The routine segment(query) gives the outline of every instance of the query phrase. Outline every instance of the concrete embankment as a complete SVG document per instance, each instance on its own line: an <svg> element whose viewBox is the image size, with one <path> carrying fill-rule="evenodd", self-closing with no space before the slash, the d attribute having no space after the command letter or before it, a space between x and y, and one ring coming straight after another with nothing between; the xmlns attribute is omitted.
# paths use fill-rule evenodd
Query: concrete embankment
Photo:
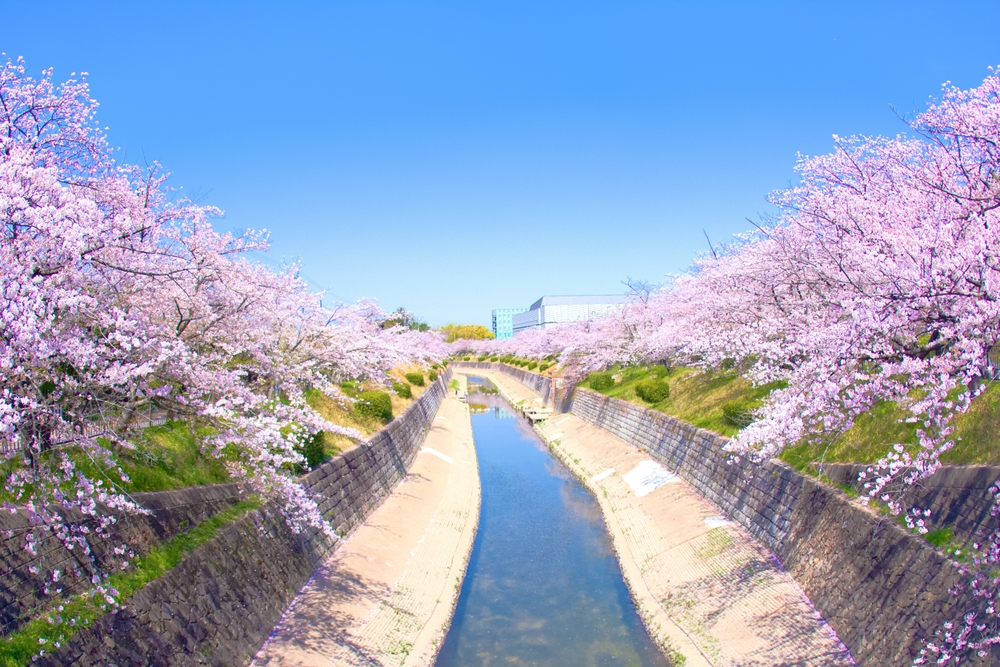
<svg viewBox="0 0 1000 667"><path fill-rule="evenodd" d="M728 439L658 412L584 389L576 389L564 404L572 415L621 439L679 476L721 515L738 524L772 554L807 595L860 665L910 665L927 639L933 639L946 623L960 623L965 613L980 611L984 603L967 592L952 592L964 580L958 568L942 551L832 486L822 484L773 459L757 467L735 464L723 449ZM959 540L996 527L991 495L987 493L996 472L983 467L944 471L917 495L940 515L936 527L954 519ZM1000 650L996 646L986 657L967 656L962 664L1000 664ZM477 374L492 370L503 371L500 364L478 365ZM855 470L846 465L836 472L846 481ZM514 374L504 372L499 379L511 383ZM454 364L463 373L465 364Z"/></svg>
<svg viewBox="0 0 1000 667"><path fill-rule="evenodd" d="M642 450L687 481L703 497L744 528L775 555L850 650L859 665L910 665L926 639L933 639L946 622L959 622L966 613L982 608L982 602L969 594L951 594L953 587L962 583L962 576L954 562L919 536L907 533L898 524L838 490L799 473L774 459L759 466L739 465L723 449L727 439L660 413L579 388L572 401L572 413L589 423L602 428ZM969 656L962 664L998 664L988 657Z"/></svg>
<svg viewBox="0 0 1000 667"><path fill-rule="evenodd" d="M851 665L851 656L790 576L741 526L720 516L718 509L700 497L687 483L675 477L655 488L636 489L627 480L657 464L648 455L611 434L571 414L553 416L537 430L556 453L593 493L601 507L627 582L651 635L676 659L683 655L684 665ZM456 368L456 372L486 375L512 404L525 404L542 398L535 391L496 371Z"/></svg>
<svg viewBox="0 0 1000 667"><path fill-rule="evenodd" d="M222 667L249 664L302 587L340 544L309 531L294 533L275 506L269 504L222 529L215 538L197 548L170 572L139 590L120 612L102 617L34 665L212 665ZM427 434L444 428L436 420L452 374L448 372L430 386L405 412L366 442L334 458L304 478L304 485L316 499L323 514L342 536L352 536L405 478L427 483L423 474L413 472L432 459L444 460L431 453L419 454ZM447 586L431 607L427 633L401 640L399 647L414 653L418 646L433 646L434 635L446 624L451 611ZM463 568L472 540L473 522L449 554L445 548L438 551L456 577ZM468 408L450 398L445 415ZM458 432L469 420L445 416ZM440 453L458 462L461 456L447 454L443 442ZM470 499L466 504L470 516L477 516ZM348 590L358 580L341 582ZM401 560L387 562L405 562L408 552L401 552ZM465 488L478 499L476 489Z"/></svg>
<svg viewBox="0 0 1000 667"><path fill-rule="evenodd" d="M443 401L419 456L400 485L328 561L324 562L299 594L253 663L259 667L323 666L426 665L433 662L453 611L475 536L480 504L479 478L468 407L452 397Z"/></svg>

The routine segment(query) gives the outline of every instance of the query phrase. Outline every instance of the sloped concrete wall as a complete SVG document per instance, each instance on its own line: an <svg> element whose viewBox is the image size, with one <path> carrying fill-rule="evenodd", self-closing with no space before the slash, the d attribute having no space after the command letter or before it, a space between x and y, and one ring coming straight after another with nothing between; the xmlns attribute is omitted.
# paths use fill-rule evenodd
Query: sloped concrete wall
<svg viewBox="0 0 1000 667"><path fill-rule="evenodd" d="M925 509L930 509L932 513L926 520L930 530L946 528L951 530L956 544L965 545L983 535L996 531L1000 522L1000 517L994 516L993 510L996 505L992 489L1000 478L1000 467L981 466L943 466L931 476L922 480L908 494L909 506ZM859 473L867 469L867 465L837 463L833 464L828 463L823 466L823 473L834 481L851 487L859 492L863 491Z"/></svg>
<svg viewBox="0 0 1000 667"><path fill-rule="evenodd" d="M558 402L557 394L558 394L556 383L550 378L503 363L495 362L453 362L449 365L454 369L473 370L478 369L499 371L511 377L539 394L547 405L552 406Z"/></svg>
<svg viewBox="0 0 1000 667"><path fill-rule="evenodd" d="M33 527L25 511L21 510L13 514L6 512L0 513L0 635L4 636L16 630L33 617L35 609L51 600L43 592L50 572L57 567L63 574L59 584L66 596L89 589L92 564L80 550L68 551L53 534L45 534L38 542L38 558L25 550L25 534ZM140 553L144 553L154 546L216 514L239 500L239 489L237 484L220 484L169 491L133 494L135 501L154 513L147 515L120 516L113 535ZM110 543L98 540L94 547L95 558L102 569L113 556ZM44 566L36 573L29 569L38 563L40 557Z"/></svg>
<svg viewBox="0 0 1000 667"><path fill-rule="evenodd" d="M310 531L294 534L277 508L269 503L223 529L213 540L199 547L165 576L147 585L128 601L126 609L104 617L55 652L32 664L51 667L59 665L103 666L107 664L151 666L208 665L223 667L248 664L292 600L334 545L329 539ZM451 371L446 371L398 418L358 447L338 456L305 477L305 486L314 494L325 517L329 519L342 537L359 525L402 479L416 455L444 396Z"/></svg>
<svg viewBox="0 0 1000 667"><path fill-rule="evenodd" d="M852 652L859 665L909 665L920 650L922 638L929 638L947 621L959 621L965 613L979 608L972 596L954 597L948 592L961 578L953 563L921 538L907 533L891 520L863 506L836 489L819 483L774 460L757 467L732 462L722 448L728 439L668 416L578 387L572 400L571 413L644 450L682 477L732 519L740 523L773 551Z"/></svg>

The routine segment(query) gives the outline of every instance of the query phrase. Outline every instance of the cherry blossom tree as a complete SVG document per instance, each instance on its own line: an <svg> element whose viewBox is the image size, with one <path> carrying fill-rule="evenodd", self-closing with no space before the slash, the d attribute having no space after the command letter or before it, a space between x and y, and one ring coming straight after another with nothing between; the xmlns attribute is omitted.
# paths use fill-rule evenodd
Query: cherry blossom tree
<svg viewBox="0 0 1000 667"><path fill-rule="evenodd" d="M23 537L29 553L47 532L91 559L93 585L114 604L116 595L93 558L94 540L108 539L119 514L145 511L107 477L90 478L74 462L74 452L127 480L116 461L116 451L131 449L140 413L167 413L211 424L216 432L205 444L206 453L223 458L234 477L285 509L291 526L333 532L292 473L303 459L295 448L304 435L321 429L360 438L360 433L327 422L304 400L307 388L341 397L336 383L348 377L387 381L386 371L399 363L440 359L447 352L439 334L383 325L387 317L372 300L327 309L298 276L295 266L277 273L245 258L247 250L266 250L266 233L220 234L210 225L218 210L194 204L171 193L157 164L147 169L117 163L100 127L85 78L53 85L51 69L33 80L20 59L0 68L0 322L0 451L5 473L6 508L26 510L34 528ZM121 547L118 567L128 567ZM85 520L67 520L74 512Z"/></svg>
<svg viewBox="0 0 1000 667"><path fill-rule="evenodd" d="M771 197L780 213L711 256L700 258L690 271L604 320L562 327L483 346L531 355L557 352L580 361L583 370L614 364L669 360L710 369L728 359L738 361L755 383L783 382L749 424L728 445L734 456L758 460L776 456L787 446L805 441L828 445L878 402L891 400L906 410L916 429L917 444L887 443L887 455L862 476L866 493L906 519L912 529L925 533L926 510L909 506L906 492L939 467L940 456L955 444L950 423L982 389L990 352L1000 338L1000 273L998 261L1000 190L1000 77L992 72L981 85L966 91L946 84L941 99L909 122L912 136L836 138L833 153L798 160L799 184ZM995 600L1000 583L994 574L1000 562L1000 536L994 533L974 545L972 557L963 566L982 605L928 643L920 660L950 661L1000 642Z"/></svg>

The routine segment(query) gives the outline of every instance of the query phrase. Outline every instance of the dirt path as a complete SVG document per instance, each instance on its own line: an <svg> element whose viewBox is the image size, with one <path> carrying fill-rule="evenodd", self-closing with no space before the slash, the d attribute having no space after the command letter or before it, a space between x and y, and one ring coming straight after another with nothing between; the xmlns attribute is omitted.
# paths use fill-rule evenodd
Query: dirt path
<svg viewBox="0 0 1000 667"><path fill-rule="evenodd" d="M451 396L443 401L420 452L403 482L352 536L323 564L306 584L252 664L263 667L430 665L449 623L474 540L479 515L480 485L468 406ZM457 376L464 389L466 378Z"/></svg>
<svg viewBox="0 0 1000 667"><path fill-rule="evenodd" d="M599 501L629 587L652 636L671 653L684 655L684 666L777 665L825 666L854 664L845 648L788 573L741 527L719 515L719 510L646 454L605 431L572 415L554 415L537 430L560 458L582 480ZM461 371L490 378L512 403L536 401L537 394L501 373Z"/></svg>

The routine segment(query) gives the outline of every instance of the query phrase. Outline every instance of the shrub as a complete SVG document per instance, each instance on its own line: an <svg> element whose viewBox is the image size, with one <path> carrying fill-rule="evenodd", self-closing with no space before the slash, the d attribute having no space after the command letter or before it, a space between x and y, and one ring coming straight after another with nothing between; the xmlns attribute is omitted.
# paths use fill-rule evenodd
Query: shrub
<svg viewBox="0 0 1000 667"><path fill-rule="evenodd" d="M418 372L413 372L411 373L406 373L404 376L407 381L412 385L422 387L425 383L423 374Z"/></svg>
<svg viewBox="0 0 1000 667"><path fill-rule="evenodd" d="M428 372L428 377L431 382L435 382L438 378L438 374L436 370L432 369Z"/></svg>
<svg viewBox="0 0 1000 667"><path fill-rule="evenodd" d="M497 362L499 357L493 356L489 358L491 362Z"/></svg>
<svg viewBox="0 0 1000 667"><path fill-rule="evenodd" d="M537 362L533 361L527 365L527 369L531 370L535 369L537 366Z"/></svg>
<svg viewBox="0 0 1000 667"><path fill-rule="evenodd" d="M402 398L408 399L412 398L412 392L409 384L401 382L393 382L392 387L396 394Z"/></svg>
<svg viewBox="0 0 1000 667"><path fill-rule="evenodd" d="M306 459L306 465L310 470L319 467L327 458L325 452L324 445L325 437L324 432L320 431L307 438L297 449Z"/></svg>
<svg viewBox="0 0 1000 667"><path fill-rule="evenodd" d="M657 379L645 379L636 383L635 388L636 394L643 400L649 403L657 403L665 399L669 396L669 386L667 382Z"/></svg>
<svg viewBox="0 0 1000 667"><path fill-rule="evenodd" d="M605 391L614 387L615 382L610 372L605 372L603 373L592 373L588 379L590 388L596 391Z"/></svg>
<svg viewBox="0 0 1000 667"><path fill-rule="evenodd" d="M669 370L665 366L661 365L654 365L649 368L651 373L656 379L661 380L669 375Z"/></svg>
<svg viewBox="0 0 1000 667"><path fill-rule="evenodd" d="M744 428L754 421L754 416L753 412L759 405L758 401L747 399L741 399L725 403L721 406L724 417L730 423L739 428Z"/></svg>
<svg viewBox="0 0 1000 667"><path fill-rule="evenodd" d="M482 355L478 357L478 361L481 362L482 362L487 359L487 357L486 355Z"/></svg>
<svg viewBox="0 0 1000 667"><path fill-rule="evenodd" d="M542 363L539 367L539 371L542 372L546 371L550 366L550 364L548 363Z"/></svg>
<svg viewBox="0 0 1000 667"><path fill-rule="evenodd" d="M357 397L357 401L354 406L355 412L362 417L374 418L380 421L384 424L392 420L392 410L391 399L388 393L376 390L361 392Z"/></svg>

